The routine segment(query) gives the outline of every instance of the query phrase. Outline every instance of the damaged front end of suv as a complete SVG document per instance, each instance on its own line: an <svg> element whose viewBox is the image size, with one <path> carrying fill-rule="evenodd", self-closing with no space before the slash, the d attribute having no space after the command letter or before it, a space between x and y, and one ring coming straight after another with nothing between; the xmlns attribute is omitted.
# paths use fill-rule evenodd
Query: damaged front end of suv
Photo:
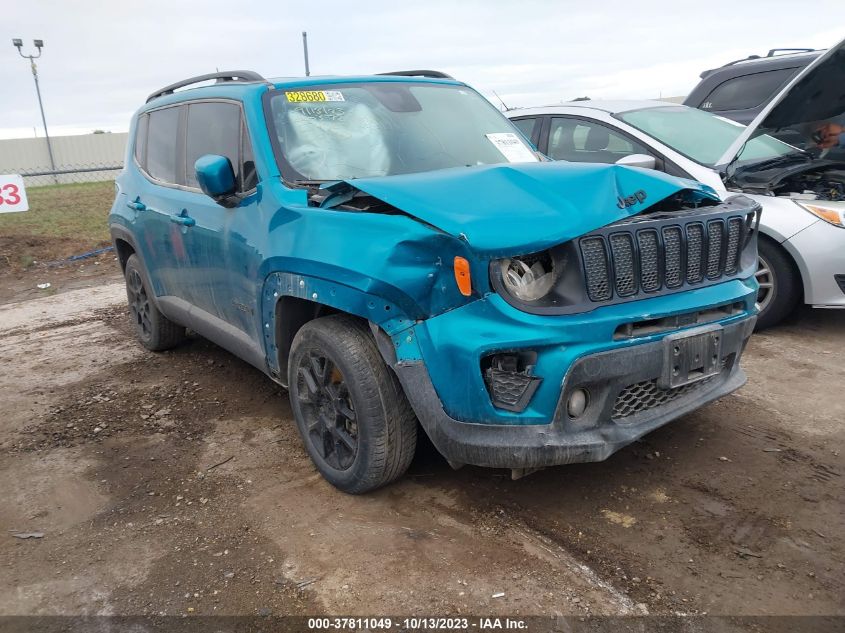
<svg viewBox="0 0 845 633"><path fill-rule="evenodd" d="M367 317L382 356L398 377L417 418L436 447L453 466L468 464L511 469L516 476L550 465L601 460L646 433L741 386L746 380L738 362L754 325L756 242L760 206L742 195L722 202L707 186L654 172L611 165L547 163L493 165L308 185L307 199L327 225L352 217L357 223L352 248L331 252L346 259L336 264L368 283L359 302L336 307ZM339 290L304 282L299 297L323 296ZM385 251L371 245L384 242L383 224L397 222L397 231Z"/></svg>
<svg viewBox="0 0 845 633"><path fill-rule="evenodd" d="M496 108L467 85L429 71L351 78L304 78L269 82L254 73L239 71L189 79L156 92L133 120L126 163L110 218L139 340L151 351L173 348L190 328L252 364L289 390L291 410L309 456L324 478L343 491L361 494L401 477L413 458L419 426L452 466L470 464L510 469L517 475L545 466L602 459L651 430L739 387L746 380L738 362L755 323L757 205L741 195L723 202L703 184L633 167L545 162ZM173 92L209 77L219 79L215 85Z"/></svg>

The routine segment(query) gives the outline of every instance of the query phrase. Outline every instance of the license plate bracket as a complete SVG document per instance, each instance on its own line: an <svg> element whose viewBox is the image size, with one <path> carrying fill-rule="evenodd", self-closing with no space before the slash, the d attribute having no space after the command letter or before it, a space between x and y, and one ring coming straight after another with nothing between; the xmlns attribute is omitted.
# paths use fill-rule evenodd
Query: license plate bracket
<svg viewBox="0 0 845 633"><path fill-rule="evenodd" d="M669 335L664 338L664 363L663 372L658 384L661 388L668 389L680 387L714 376L721 371L721 356L723 329L720 325L711 325L676 334Z"/></svg>

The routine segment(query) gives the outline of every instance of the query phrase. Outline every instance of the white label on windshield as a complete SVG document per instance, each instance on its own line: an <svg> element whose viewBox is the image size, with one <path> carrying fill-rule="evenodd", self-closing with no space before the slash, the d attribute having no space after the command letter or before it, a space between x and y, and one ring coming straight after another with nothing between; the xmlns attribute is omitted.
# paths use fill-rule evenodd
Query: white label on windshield
<svg viewBox="0 0 845 633"><path fill-rule="evenodd" d="M489 133L485 135L490 141L504 156L510 163L525 162L537 162L538 158L530 148L514 133L509 132L507 133Z"/></svg>

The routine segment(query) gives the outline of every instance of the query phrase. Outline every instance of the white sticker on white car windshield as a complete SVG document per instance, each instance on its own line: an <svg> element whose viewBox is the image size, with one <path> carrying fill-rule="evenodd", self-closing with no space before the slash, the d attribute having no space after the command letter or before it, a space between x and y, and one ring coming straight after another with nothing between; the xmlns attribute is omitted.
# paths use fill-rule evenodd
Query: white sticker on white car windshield
<svg viewBox="0 0 845 633"><path fill-rule="evenodd" d="M508 132L506 133L489 133L485 135L490 141L505 157L510 163L523 162L537 162L538 158L532 150L514 133Z"/></svg>

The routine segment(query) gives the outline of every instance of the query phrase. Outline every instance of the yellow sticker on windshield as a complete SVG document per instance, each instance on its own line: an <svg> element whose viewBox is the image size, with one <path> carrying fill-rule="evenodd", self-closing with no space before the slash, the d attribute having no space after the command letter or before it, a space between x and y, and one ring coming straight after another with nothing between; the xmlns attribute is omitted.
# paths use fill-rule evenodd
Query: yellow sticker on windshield
<svg viewBox="0 0 845 633"><path fill-rule="evenodd" d="M345 101L343 95L340 91L330 90L305 90L301 91L293 91L285 92L286 97L289 102L294 102L299 103L310 102Z"/></svg>

